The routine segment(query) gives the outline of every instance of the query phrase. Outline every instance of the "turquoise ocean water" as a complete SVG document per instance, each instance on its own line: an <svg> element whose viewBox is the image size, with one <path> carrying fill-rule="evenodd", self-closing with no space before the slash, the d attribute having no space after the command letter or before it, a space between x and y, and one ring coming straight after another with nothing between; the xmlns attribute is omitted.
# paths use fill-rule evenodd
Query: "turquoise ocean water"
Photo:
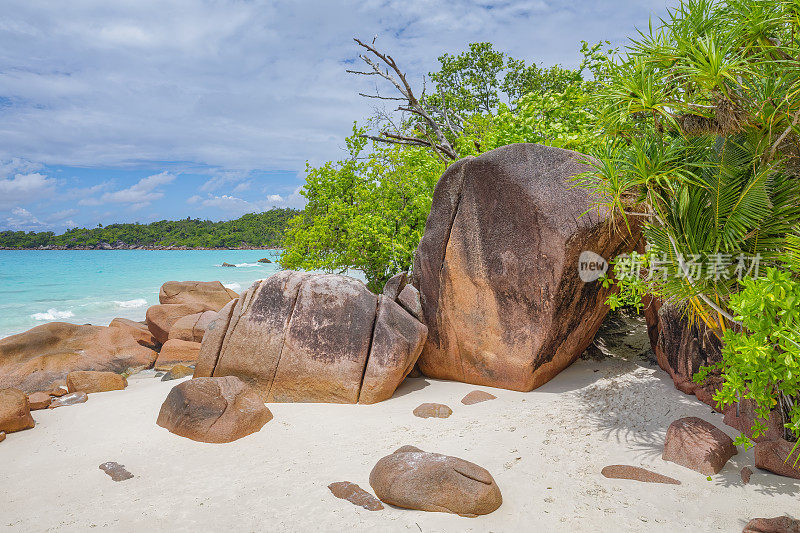
<svg viewBox="0 0 800 533"><path fill-rule="evenodd" d="M266 257L274 261L279 252L262 250L222 250L152 251L147 250L85 251L10 251L0 250L0 338L21 332L49 321L64 321L79 324L107 325L115 316L143 321L147 307L158 303L158 291L162 283L171 280L221 281L224 285L238 292L245 290L256 280L265 278L279 270L278 265L258 263L259 258ZM236 268L219 266L224 262L236 264Z"/></svg>

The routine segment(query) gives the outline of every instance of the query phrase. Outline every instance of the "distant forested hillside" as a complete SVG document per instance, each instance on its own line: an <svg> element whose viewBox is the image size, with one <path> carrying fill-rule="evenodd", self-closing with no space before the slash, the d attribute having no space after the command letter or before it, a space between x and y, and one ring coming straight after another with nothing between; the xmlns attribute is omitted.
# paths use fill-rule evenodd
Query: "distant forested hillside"
<svg viewBox="0 0 800 533"><path fill-rule="evenodd" d="M147 224L132 223L108 225L90 229L74 228L60 235L49 232L0 231L0 248L24 249L31 248L142 248L166 248L170 247L195 248L280 247L288 220L298 214L298 210L277 208L266 212L247 214L236 220L217 222L189 218L176 221L159 221Z"/></svg>

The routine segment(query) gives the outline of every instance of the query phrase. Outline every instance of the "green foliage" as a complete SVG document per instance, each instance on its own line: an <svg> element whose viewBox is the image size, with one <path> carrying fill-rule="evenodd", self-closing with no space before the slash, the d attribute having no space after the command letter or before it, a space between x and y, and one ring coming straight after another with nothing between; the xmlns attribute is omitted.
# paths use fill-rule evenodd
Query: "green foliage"
<svg viewBox="0 0 800 533"><path fill-rule="evenodd" d="M798 172L800 70L792 59L800 54L797 19L782 0L682 0L659 27L640 33L623 55L613 55L600 79L595 101L608 141L595 152L595 171L581 178L582 184L596 191L597 208L609 210L630 226L643 223L649 248L664 264L666 279L652 276L647 280L651 294L688 303L693 318L700 318L719 335L736 323L727 307L728 298L740 289L732 278L685 276L688 257L706 262L715 257L759 256L768 264L776 262L786 250L788 237L800 223L800 176Z"/></svg>
<svg viewBox="0 0 800 533"><path fill-rule="evenodd" d="M457 141L456 145L461 155L474 155L506 145L516 143L537 143L579 151L585 153L597 148L603 141L603 137L596 127L596 117L591 107L589 95L581 83L575 83L559 91L537 91L526 94L518 101L515 111L503 104L496 115L474 115L465 121L464 133Z"/></svg>
<svg viewBox="0 0 800 533"><path fill-rule="evenodd" d="M787 258L800 254L800 77L796 58L800 56L800 11L795 0L680 0L660 25L641 32L623 54L614 54L597 76L596 109L607 140L595 153L595 169L578 180L596 193L596 208L610 213L631 227L642 224L647 244L646 264L633 278L615 277L621 292L609 300L614 305L646 293L684 305L690 320L702 320L723 342L723 360L719 367L725 381L716 398L725 405L746 397L755 401L762 419L776 406L795 438L800 428L798 360L800 287L795 273L777 267ZM756 257L767 276L755 279L751 257ZM762 420L753 427L754 437L765 431ZM702 382L713 369L704 369L696 378ZM745 274L743 283L738 282L740 272Z"/></svg>
<svg viewBox="0 0 800 533"><path fill-rule="evenodd" d="M365 131L354 126L353 135L347 139L349 158L335 163L329 162L317 168L307 167L306 184L301 193L309 200L305 210L290 222L285 239L285 250L280 260L282 267L297 269L319 269L331 272L343 272L351 268L361 270L367 279L369 288L378 293L393 274L410 269L414 251L422 235L431 204L433 189L445 166L435 154L422 148L378 145L367 155L363 155L368 141L361 136Z"/></svg>
<svg viewBox="0 0 800 533"><path fill-rule="evenodd" d="M750 432L752 439L764 435L767 429L764 423L769 417L771 410L778 408L784 416L786 427L795 437L800 435L800 404L795 401L800 395L800 282L796 274L787 269L768 268L764 276L757 279L744 279L742 290L731 297L729 305L742 325L742 329L728 329L724 335L723 360L715 367L722 371L724 382L714 398L722 406L734 404L742 397L755 401L757 418ZM695 381L702 382L712 369L704 368L695 377ZM748 437L743 435L739 442L750 445Z"/></svg>
<svg viewBox="0 0 800 533"><path fill-rule="evenodd" d="M177 221L160 221L147 224L114 224L91 229L81 228L71 229L60 235L56 235L52 232L19 232L6 231L0 232L0 247L16 249L51 247L79 248L96 246L101 243L123 243L130 246L183 246L193 248L232 248L242 246L265 247L281 247L285 226L299 211L287 208L258 213L247 214L236 220L217 222L189 218Z"/></svg>
<svg viewBox="0 0 800 533"><path fill-rule="evenodd" d="M432 94L426 97L428 102L437 107L444 107L464 117L474 114L494 114L502 102L513 108L519 99L527 94L536 93L561 92L581 79L579 72L556 65L542 69L535 64L526 64L524 60L515 59L495 50L489 41L469 44L469 50L458 55L444 54L438 58L440 69L428 75L437 88Z"/></svg>

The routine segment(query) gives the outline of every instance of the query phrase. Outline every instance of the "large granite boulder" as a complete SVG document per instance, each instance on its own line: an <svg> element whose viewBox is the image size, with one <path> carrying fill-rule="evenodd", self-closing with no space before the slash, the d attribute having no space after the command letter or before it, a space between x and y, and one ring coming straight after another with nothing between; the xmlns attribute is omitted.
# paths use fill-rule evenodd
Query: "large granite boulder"
<svg viewBox="0 0 800 533"><path fill-rule="evenodd" d="M211 443L227 443L258 431L272 419L272 414L258 394L238 378L231 376L216 378L196 378L185 381L173 387L162 406L156 424L178 435L197 441Z"/></svg>
<svg viewBox="0 0 800 533"><path fill-rule="evenodd" d="M20 390L15 388L0 389L0 432L10 433L35 427L35 423L30 413L30 408L26 394Z"/></svg>
<svg viewBox="0 0 800 533"><path fill-rule="evenodd" d="M164 304L183 304L203 307L207 310L218 311L231 300L240 297L237 293L225 287L218 281L207 282L193 281L168 281L161 286L159 294L159 303Z"/></svg>
<svg viewBox="0 0 800 533"><path fill-rule="evenodd" d="M413 446L404 446L391 454L380 459L371 472L369 482L377 497L385 503L404 508L438 512L447 512L471 517L491 513L502 504L502 498L499 488L488 471L474 463L455 457L425 452Z"/></svg>
<svg viewBox="0 0 800 533"><path fill-rule="evenodd" d="M221 310L217 319L209 325L201 347L195 377L235 375L252 384L268 402L295 402L372 403L389 398L414 365L424 342L427 328L391 299L371 293L362 282L345 276L282 271L253 285L238 300Z"/></svg>
<svg viewBox="0 0 800 533"><path fill-rule="evenodd" d="M170 337L170 331L178 321L188 316L209 311L218 311L238 296L235 292L224 287L219 281L209 282L187 281L170 281L163 284L159 293L159 305L149 307L146 313L146 323L154 338L161 344L165 343Z"/></svg>
<svg viewBox="0 0 800 533"><path fill-rule="evenodd" d="M132 367L150 367L155 360L158 353L141 345L126 331L121 328L71 324L62 322L50 322L36 327L26 332L0 340L0 388L15 387L27 392L47 391L63 383L69 373L78 370L94 370L121 373Z"/></svg>
<svg viewBox="0 0 800 533"><path fill-rule="evenodd" d="M609 308L604 303L608 293L598 281L584 282L578 272L581 262L596 268L604 266L598 256L607 259L633 250L640 237L636 228L632 237L625 229L612 227L604 211L590 210L592 203L589 191L575 186L571 178L590 169L577 152L531 144L519 144L502 147L473 158L464 158L449 167L437 184L425 230L415 257L413 285L419 289L424 319L430 331L418 365L426 376L523 391L528 391L542 385L576 360L591 342Z"/></svg>

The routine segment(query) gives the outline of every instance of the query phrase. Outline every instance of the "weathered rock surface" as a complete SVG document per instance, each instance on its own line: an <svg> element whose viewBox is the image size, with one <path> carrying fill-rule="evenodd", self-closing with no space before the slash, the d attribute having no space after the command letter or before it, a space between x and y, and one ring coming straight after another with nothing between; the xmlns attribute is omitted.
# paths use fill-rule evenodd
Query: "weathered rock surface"
<svg viewBox="0 0 800 533"><path fill-rule="evenodd" d="M660 300L647 297L643 299L645 318L647 322L651 345L659 366L669 374L677 389L687 394L695 394L699 400L718 410L717 406L712 397L718 386L717 380L711 378L707 384L701 385L693 382L693 376L702 367L721 361L721 343L715 335L701 324L690 324L683 310L673 305L663 304Z"/></svg>
<svg viewBox="0 0 800 533"><path fill-rule="evenodd" d="M773 473L779 475L796 479L800 479L800 448L792 454L791 453L795 443L791 443L783 439L779 439L774 441L765 441L757 442L754 449L756 467Z"/></svg>
<svg viewBox="0 0 800 533"><path fill-rule="evenodd" d="M135 476L123 467L125 466L115 462L105 462L98 467L111 477L113 481L118 482L133 478Z"/></svg>
<svg viewBox="0 0 800 533"><path fill-rule="evenodd" d="M123 318L115 318L109 323L109 327L116 327L128 333L141 345L154 350L157 349L160 344L153 336L145 322L138 322Z"/></svg>
<svg viewBox="0 0 800 533"><path fill-rule="evenodd" d="M610 465L603 468L601 473L604 477L614 479L620 479L633 480L642 482L653 483L671 484L680 485L680 481L670 477L659 474L643 468L629 465Z"/></svg>
<svg viewBox="0 0 800 533"><path fill-rule="evenodd" d="M421 418L447 418L454 412L447 405L436 403L423 403L413 410L414 415Z"/></svg>
<svg viewBox="0 0 800 533"><path fill-rule="evenodd" d="M127 380L122 376L113 372L99 371L75 371L67 375L67 386L70 393L79 392L91 393L104 392L118 390L124 390L127 385Z"/></svg>
<svg viewBox="0 0 800 533"><path fill-rule="evenodd" d="M413 316L419 320L423 320L423 314L419 291L412 285L406 285L401 291L397 298L397 302L407 311Z"/></svg>
<svg viewBox="0 0 800 533"><path fill-rule="evenodd" d="M34 328L29 331L0 340L0 387L16 387L26 392L47 391L64 382L68 373L78 370L109 371L119 373L131 367L151 366L156 359L157 353L138 344L131 335L117 327L82 326L60 322L51 322Z"/></svg>
<svg viewBox="0 0 800 533"><path fill-rule="evenodd" d="M181 319L185 317L200 313L204 310L196 305L186 304L160 304L149 307L146 312L146 322L150 332L159 344L165 344L169 339L169 333L174 325Z"/></svg>
<svg viewBox="0 0 800 533"><path fill-rule="evenodd" d="M199 356L201 345L200 343L176 339L169 339L162 347L155 364L155 370L168 370L177 364L190 365L196 364Z"/></svg>
<svg viewBox="0 0 800 533"><path fill-rule="evenodd" d="M0 431L7 433L15 432L35 427L35 422L31 415L27 397L21 390L14 388L0 389Z"/></svg>
<svg viewBox="0 0 800 533"><path fill-rule="evenodd" d="M233 441L258 431L272 419L272 414L256 392L235 376L196 378L185 381L173 387L162 406L156 423L173 433L196 441L212 443L224 443Z"/></svg>
<svg viewBox="0 0 800 533"><path fill-rule="evenodd" d="M469 393L462 398L461 403L465 405L471 405L482 402L491 400L496 399L496 396L484 391L478 390L474 390Z"/></svg>
<svg viewBox="0 0 800 533"><path fill-rule="evenodd" d="M675 421L669 426L666 436L662 460L671 461L706 475L712 475L717 473L723 468L730 458L738 453L730 437L712 424L696 417L686 417Z"/></svg>
<svg viewBox="0 0 800 533"><path fill-rule="evenodd" d="M356 484L346 481L342 482L329 483L328 487L332 494L338 498L346 500L365 509L372 511L382 510L384 507L380 501Z"/></svg>
<svg viewBox="0 0 800 533"><path fill-rule="evenodd" d="M31 394L27 396L30 411L37 410L45 409L51 404L52 398L48 393L44 392L36 392Z"/></svg>
<svg viewBox="0 0 800 533"><path fill-rule="evenodd" d="M447 512L471 517L491 513L501 505L502 497L499 489L489 472L477 465L459 458L426 452L412 446L403 446L392 454L380 459L371 472L369 482L377 497L383 502L400 507L426 511Z"/></svg>
<svg viewBox="0 0 800 533"><path fill-rule="evenodd" d="M182 378L193 375L194 369L190 367L183 364L176 364L168 371L161 377L161 381L168 381Z"/></svg>
<svg viewBox="0 0 800 533"><path fill-rule="evenodd" d="M570 178L589 169L582 161L586 157L575 152L532 144L515 144L491 151L474 158L464 158L449 167L437 184L425 231L415 256L413 285L419 289L428 338L418 363L425 376L524 391L538 388L576 360L591 342L609 308L604 304L608 291L598 282L584 283L579 276L579 257L587 250L608 258L633 250L639 238L613 229L604 212L590 211L591 199L589 191L576 187Z"/></svg>
<svg viewBox="0 0 800 533"><path fill-rule="evenodd" d="M231 300L240 297L237 293L224 287L220 281L207 282L191 281L168 281L161 286L159 294L159 303L164 304L183 304L201 307L203 311L208 310L218 311Z"/></svg>
<svg viewBox="0 0 800 533"><path fill-rule="evenodd" d="M194 377L235 375L250 383L269 402L297 402L372 403L389 398L416 362L427 332L426 327L389 298L372 294L362 282L345 276L283 271L255 284L229 307L224 308L209 326L203 341Z"/></svg>
<svg viewBox="0 0 800 533"><path fill-rule="evenodd" d="M168 336L169 340L176 339L198 343L202 342L203 337L209 324L217 318L217 312L213 311L205 311L205 312L193 314L179 319L170 328Z"/></svg>
<svg viewBox="0 0 800 533"><path fill-rule="evenodd" d="M180 319L191 315L208 311L218 311L235 298L238 298L238 294L231 290L224 287L219 281L211 282L185 281L183 282L171 281L163 284L159 293L160 305L151 306L146 312L146 321L149 329L158 342L164 344L169 338L170 330Z"/></svg>
<svg viewBox="0 0 800 533"><path fill-rule="evenodd" d="M396 301L403 288L408 284L408 272L401 272L391 277L384 286L383 292L382 294L389 299Z"/></svg>
<svg viewBox="0 0 800 533"><path fill-rule="evenodd" d="M800 533L800 521L787 516L772 518L756 518L747 523L742 533Z"/></svg>
<svg viewBox="0 0 800 533"><path fill-rule="evenodd" d="M744 484L749 484L753 471L748 467L743 467L741 471L740 472L740 476Z"/></svg>
<svg viewBox="0 0 800 533"><path fill-rule="evenodd" d="M88 400L88 396L86 392L80 391L82 392L76 392L64 395L64 396L53 398L53 399L49 407L49 409L80 404L80 403L84 403Z"/></svg>

